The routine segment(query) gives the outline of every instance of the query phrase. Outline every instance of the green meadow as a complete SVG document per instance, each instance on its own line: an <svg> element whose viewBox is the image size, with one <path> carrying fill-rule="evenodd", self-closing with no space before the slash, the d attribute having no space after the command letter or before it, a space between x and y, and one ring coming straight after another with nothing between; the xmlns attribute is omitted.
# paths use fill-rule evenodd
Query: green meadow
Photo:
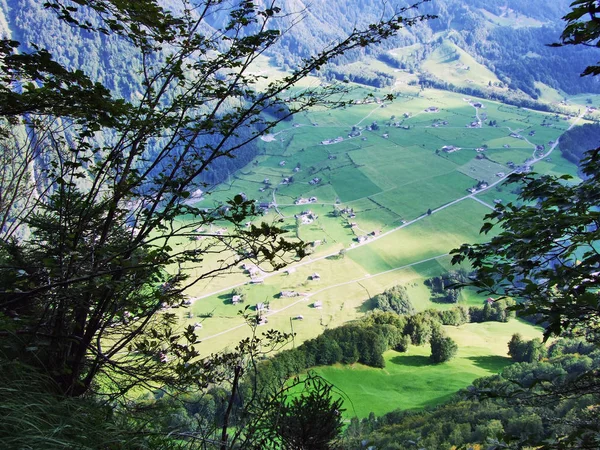
<svg viewBox="0 0 600 450"><path fill-rule="evenodd" d="M450 361L442 364L432 364L429 358L430 351L429 346L411 346L406 353L400 353L390 350L384 354L386 364L384 369L372 368L361 364L328 366L316 368L315 372L334 384L336 389L344 400L345 416L364 418L372 412L379 416L395 409L417 409L434 406L451 398L457 391L466 387L478 378L495 374L510 363L510 359L507 355L507 342L511 334L518 332L528 339L541 336L541 331L514 319L506 324L492 323L462 325L458 327L445 327L447 332L459 345L458 355Z"/></svg>

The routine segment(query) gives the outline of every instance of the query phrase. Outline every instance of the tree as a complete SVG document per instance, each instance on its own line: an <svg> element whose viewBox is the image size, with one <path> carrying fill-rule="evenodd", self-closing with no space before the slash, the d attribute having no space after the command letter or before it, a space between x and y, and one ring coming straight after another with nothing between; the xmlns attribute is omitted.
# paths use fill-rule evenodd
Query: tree
<svg viewBox="0 0 600 450"><path fill-rule="evenodd" d="M521 334L514 334L508 344L508 353L515 362L534 362L541 361L547 354L546 348L539 338L533 339L529 341L523 341Z"/></svg>
<svg viewBox="0 0 600 450"><path fill-rule="evenodd" d="M266 409L270 412L256 432L266 437L257 441L260 445L251 448L281 448L281 443L285 449L296 450L326 450L335 448L335 441L343 427L342 410L343 400L334 394L332 385L328 383L319 377L309 374L308 379L304 382L305 390L299 394L295 394L289 389L272 400L276 403L276 407L270 406Z"/></svg>
<svg viewBox="0 0 600 450"><path fill-rule="evenodd" d="M436 364L448 361L456 355L458 348L457 344L455 343L453 339L445 335L439 331L435 331L430 339L431 351L430 359Z"/></svg>
<svg viewBox="0 0 600 450"><path fill-rule="evenodd" d="M45 49L21 50L17 41L0 41L1 66L0 97L4 143L18 163L2 176L1 229L0 311L22 319L18 324L2 319L3 337L11 337L10 357L20 358L52 375L62 395L79 396L102 384L102 392L119 396L135 385L185 384L195 379L199 385L210 378L209 371L202 368L194 344L197 340L193 326L176 334L170 307L185 305L184 290L199 281L230 269L249 257L273 270L304 254L303 243L285 241L277 225L264 223L243 230L242 222L257 214L252 202L239 195L211 211L200 210L189 203L195 192L208 187L202 177L211 171L215 161L234 157L239 151L289 116L319 103L343 104L332 97L345 89L333 86L288 95L289 88L334 57L392 36L404 26L414 24L426 16L403 17L411 8L400 8L378 24L354 31L306 60L288 75L260 88L261 76L251 72L252 62L281 39L280 29L293 25L300 17L284 13L275 1L264 6L245 1L233 4L228 10L222 1L183 2L180 8L169 11L156 2L82 1L47 1L60 19L87 32L115 35L132 48L142 68L137 96L131 99L115 98L110 90L81 71L60 66ZM222 234L197 231L225 221L231 229ZM208 19L218 14L224 25L206 34ZM218 268L203 265L211 254L224 255ZM278 112L275 119L266 120L262 111ZM189 277L191 267L200 275ZM31 173L37 173L33 187Z"/></svg>

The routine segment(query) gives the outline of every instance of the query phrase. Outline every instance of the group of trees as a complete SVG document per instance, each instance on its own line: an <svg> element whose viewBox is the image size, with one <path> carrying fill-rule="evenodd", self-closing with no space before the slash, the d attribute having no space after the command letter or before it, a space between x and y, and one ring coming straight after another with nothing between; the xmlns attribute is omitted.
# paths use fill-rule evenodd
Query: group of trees
<svg viewBox="0 0 600 450"><path fill-rule="evenodd" d="M460 270L447 272L439 276L433 277L425 280L425 284L429 287L433 295L432 295L431 300L435 302L452 303L457 303L463 285L469 281L467 270L462 269L458 269Z"/></svg>
<svg viewBox="0 0 600 450"><path fill-rule="evenodd" d="M408 293L405 287L401 285L397 285L387 289L382 293L377 295L371 299L374 309L386 312L394 312L398 314L402 314L411 315L415 313L415 310L409 298Z"/></svg>

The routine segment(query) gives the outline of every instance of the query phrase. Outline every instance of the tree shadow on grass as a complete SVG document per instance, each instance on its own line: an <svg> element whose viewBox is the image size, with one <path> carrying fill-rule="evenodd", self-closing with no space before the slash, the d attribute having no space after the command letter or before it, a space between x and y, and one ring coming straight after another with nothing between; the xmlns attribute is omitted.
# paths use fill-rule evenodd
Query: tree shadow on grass
<svg viewBox="0 0 600 450"><path fill-rule="evenodd" d="M466 358L469 360L474 362L474 364L483 369L493 372L499 372L511 362L510 358L501 356L493 355L487 356L479 356Z"/></svg>
<svg viewBox="0 0 600 450"><path fill-rule="evenodd" d="M429 357L417 355L411 356L396 356L390 359L389 361L394 364L405 366L414 367L422 367L432 365L432 361Z"/></svg>
<svg viewBox="0 0 600 450"><path fill-rule="evenodd" d="M361 305L355 308L358 312L365 313L374 309L375 305L375 303L373 299L369 299L365 301L364 301Z"/></svg>
<svg viewBox="0 0 600 450"><path fill-rule="evenodd" d="M232 299L231 301L232 295L229 293L225 294L222 294L217 297L218 298L223 301L223 304L232 304Z"/></svg>

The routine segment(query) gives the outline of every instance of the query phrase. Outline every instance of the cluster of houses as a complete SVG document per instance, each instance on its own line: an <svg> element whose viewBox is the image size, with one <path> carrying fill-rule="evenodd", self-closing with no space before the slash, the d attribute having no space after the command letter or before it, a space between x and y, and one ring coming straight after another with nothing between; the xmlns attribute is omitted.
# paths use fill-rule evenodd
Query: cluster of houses
<svg viewBox="0 0 600 450"><path fill-rule="evenodd" d="M487 182L483 181L479 181L476 185L472 187L467 189L468 192L472 194L473 194L481 190L485 189L489 186Z"/></svg>
<svg viewBox="0 0 600 450"><path fill-rule="evenodd" d="M349 218L352 219L356 217L356 215L353 209L353 208L346 207L340 210L339 209L340 214L344 214L348 215Z"/></svg>
<svg viewBox="0 0 600 450"><path fill-rule="evenodd" d="M532 167L530 165L524 164L522 165L520 165L515 168L514 171L517 174L526 174L531 172L532 171Z"/></svg>
<svg viewBox="0 0 600 450"><path fill-rule="evenodd" d="M296 200L295 200L294 204L296 205L300 205L312 203L316 203L318 200L316 196L311 196L313 197L305 198L301 197Z"/></svg>
<svg viewBox="0 0 600 450"><path fill-rule="evenodd" d="M242 269L248 273L253 280L257 279L263 276L265 274L264 273L260 268L253 264L247 263L242 264Z"/></svg>
<svg viewBox="0 0 600 450"><path fill-rule="evenodd" d="M379 104L383 104L383 100L382 99L378 97L373 97L375 98L366 98L362 100L355 100L350 103L357 105L366 104L376 103Z"/></svg>
<svg viewBox="0 0 600 450"><path fill-rule="evenodd" d="M329 139L321 141L320 145L329 145L341 142L344 140L343 137L340 136L333 139Z"/></svg>
<svg viewBox="0 0 600 450"><path fill-rule="evenodd" d="M256 321L257 325L264 325L268 323L268 320L265 314L269 312L269 305L265 303L261 302L260 302L255 305L256 315Z"/></svg>
<svg viewBox="0 0 600 450"><path fill-rule="evenodd" d="M372 238L377 237L380 233L380 231L379 230L375 230L370 233L366 235L363 235L357 236L356 240L357 240L359 244L363 243L367 241Z"/></svg>
<svg viewBox="0 0 600 450"><path fill-rule="evenodd" d="M311 223L318 218L318 215L317 215L310 210L309 210L301 212L301 213L294 216L295 218L300 220L302 224L306 225Z"/></svg>
<svg viewBox="0 0 600 450"><path fill-rule="evenodd" d="M362 133L362 127L357 126L353 126L351 131L348 135L348 138L352 138L360 136Z"/></svg>

